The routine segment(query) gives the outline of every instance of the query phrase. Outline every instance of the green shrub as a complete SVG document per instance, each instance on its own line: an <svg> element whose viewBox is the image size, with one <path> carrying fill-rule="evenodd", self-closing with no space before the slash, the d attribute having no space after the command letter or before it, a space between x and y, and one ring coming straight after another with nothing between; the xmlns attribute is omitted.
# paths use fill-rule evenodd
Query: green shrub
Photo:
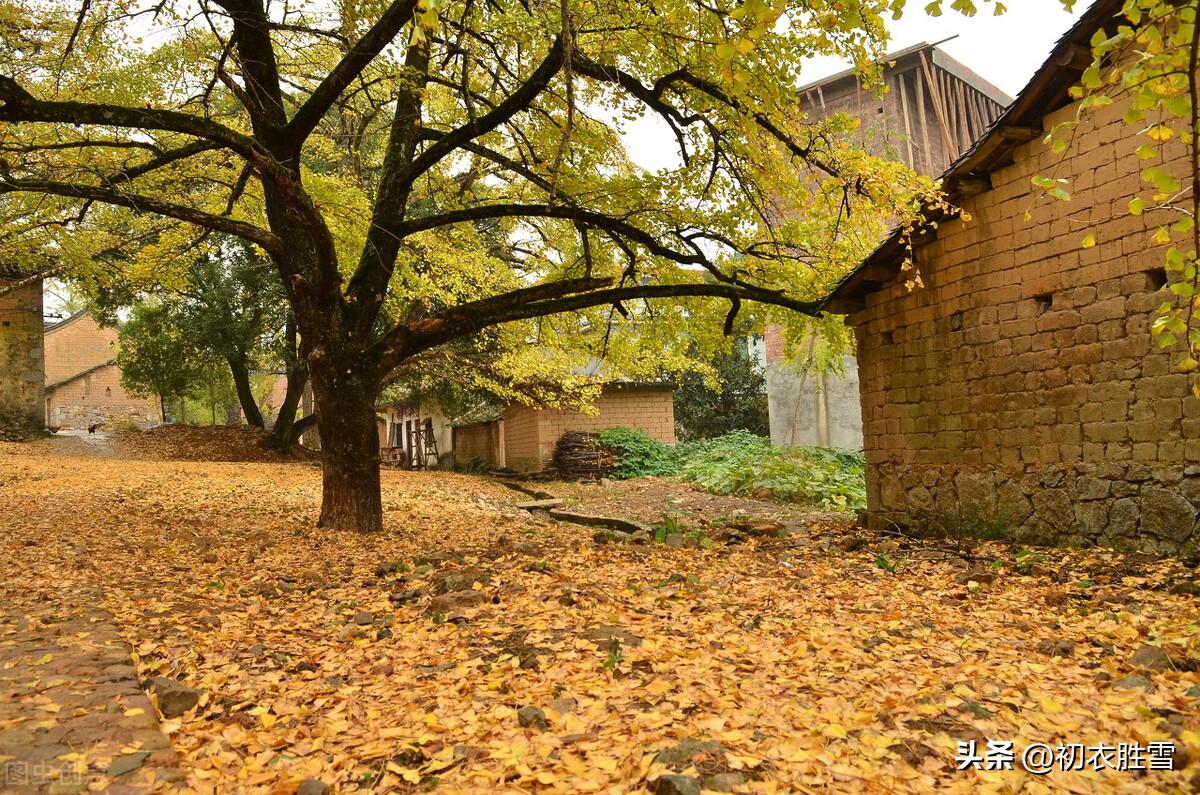
<svg viewBox="0 0 1200 795"><path fill-rule="evenodd" d="M614 476L622 479L654 475L676 476L686 481L695 482L711 493L749 496L765 490L778 499L815 504L830 508L853 509L865 507L865 461L860 453L817 447L774 448L766 438L743 431L734 432L717 438L670 447L657 442L641 432L623 428L601 431L600 442L618 456L618 464Z"/></svg>
<svg viewBox="0 0 1200 795"><path fill-rule="evenodd" d="M649 476L674 475L678 472L680 462L677 448L670 447L651 438L643 432L627 428L614 428L599 432L599 442L615 454L619 460L613 475L618 479L628 479Z"/></svg>

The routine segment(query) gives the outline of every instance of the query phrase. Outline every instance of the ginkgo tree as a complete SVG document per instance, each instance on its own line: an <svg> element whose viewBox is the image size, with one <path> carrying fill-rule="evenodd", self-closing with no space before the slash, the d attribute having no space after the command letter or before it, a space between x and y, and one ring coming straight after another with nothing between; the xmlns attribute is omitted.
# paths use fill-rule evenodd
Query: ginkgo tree
<svg viewBox="0 0 1200 795"><path fill-rule="evenodd" d="M1 1L3 75L0 79L0 210L6 222L0 255L74 272L116 268L141 279L227 234L252 243L272 261L297 322L314 394L323 453L322 527L374 530L382 524L375 397L399 369L417 367L482 336L512 370L564 367L579 354L603 355L616 373L672 366L689 351L707 352L743 309L770 315L816 314L819 297L894 223L915 225L918 207L939 201L934 183L846 144L854 119L806 120L795 92L803 62L815 55L849 58L870 78L887 39L884 19L903 10L902 0L560 0L370 0L348 3L241 0L91 0L87 2ZM656 134L672 144L656 170L635 166L627 149Z"/></svg>

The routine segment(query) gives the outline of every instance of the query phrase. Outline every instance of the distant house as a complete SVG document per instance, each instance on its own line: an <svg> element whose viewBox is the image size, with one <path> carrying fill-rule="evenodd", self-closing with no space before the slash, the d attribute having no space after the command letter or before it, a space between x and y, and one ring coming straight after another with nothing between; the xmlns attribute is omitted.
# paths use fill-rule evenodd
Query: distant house
<svg viewBox="0 0 1200 795"><path fill-rule="evenodd" d="M889 90L881 96L863 88L857 75L848 70L799 89L805 114L818 119L842 112L861 120L858 144L871 153L900 160L921 174L936 176L973 144L1012 99L933 44L923 43L888 56L882 76ZM862 424L858 393L858 369L853 356L844 357L842 375L810 372L797 363L787 360L781 327L769 326L766 332L766 370L771 440L778 445L818 445L862 449Z"/></svg>
<svg viewBox="0 0 1200 795"><path fill-rule="evenodd" d="M1124 208L1142 190L1141 169L1153 164L1180 177L1191 174L1183 145L1167 151L1164 162L1140 161L1134 151L1139 130L1124 122L1122 101L1084 118L1065 152L1055 153L1044 143L1044 131L1075 115L1079 106L1067 94L1091 60L1089 42L1099 28L1113 29L1120 2L1101 0L1057 44L1049 58L1006 112L944 174L944 185L973 220L939 218L938 228L914 244L913 255L925 286L909 291L899 270L906 250L898 234L885 242L826 299L825 310L846 315L857 339L867 464L868 518L875 525L895 524L917 530L1002 532L1017 540L1138 547L1167 552L1195 551L1200 532L1200 402L1191 396L1189 381L1152 342L1149 326L1165 294L1164 250L1151 242L1151 232L1164 220L1156 211L1133 217ZM1072 201L1035 204L1030 177L1049 174L1069 180ZM1094 232L1095 246L1081 248L1084 232Z"/></svg>
<svg viewBox="0 0 1200 795"><path fill-rule="evenodd" d="M0 262L0 312L0 422L20 422L40 429L44 424L43 362L43 303L42 280L17 266Z"/></svg>
<svg viewBox="0 0 1200 795"><path fill-rule="evenodd" d="M409 468L423 469L439 467L447 468L453 465L453 438L451 426L440 406L428 401L409 400L382 404L376 407L382 462Z"/></svg>
<svg viewBox="0 0 1200 795"><path fill-rule="evenodd" d="M539 409L517 404L508 405L499 416L486 421L476 421L453 428L454 461L462 467L473 462L525 472L541 471L551 464L557 442L567 431L596 431L617 427L636 429L663 443L672 444L676 441L674 422L673 385L663 383L619 382L607 383L595 404L595 413L561 409Z"/></svg>
<svg viewBox="0 0 1200 795"><path fill-rule="evenodd" d="M121 372L116 363L118 334L114 329L101 327L86 309L58 323L46 326L44 332L45 368L45 422L50 428L83 429L98 425L128 425L145 428L162 422L157 400L136 397L128 393L121 384Z"/></svg>

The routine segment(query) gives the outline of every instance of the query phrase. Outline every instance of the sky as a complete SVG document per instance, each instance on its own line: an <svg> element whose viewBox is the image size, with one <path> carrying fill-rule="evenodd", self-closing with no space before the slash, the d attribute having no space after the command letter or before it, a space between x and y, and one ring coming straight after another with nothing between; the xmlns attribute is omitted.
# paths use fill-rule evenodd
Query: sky
<svg viewBox="0 0 1200 795"><path fill-rule="evenodd" d="M901 20L888 22L891 35L888 51L895 52L922 42L933 43L949 37L957 37L939 46L951 56L1011 96L1015 96L1044 62L1055 42L1088 7L1090 0L1078 0L1072 13L1064 12L1060 0L1008 0L1006 14L995 17L986 5L977 16L969 18L947 9L941 17L930 17L922 11L924 3L909 0L909 10ZM657 117L641 119L627 131L626 144L634 161L652 171L678 160L675 140ZM802 70L802 83L815 82L850 67L848 63L829 58L815 59Z"/></svg>

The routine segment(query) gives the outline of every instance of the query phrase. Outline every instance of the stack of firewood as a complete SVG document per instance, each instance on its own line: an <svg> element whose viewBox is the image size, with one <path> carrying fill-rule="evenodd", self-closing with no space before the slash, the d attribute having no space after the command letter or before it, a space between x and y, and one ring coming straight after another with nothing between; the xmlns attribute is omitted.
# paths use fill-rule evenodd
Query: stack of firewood
<svg viewBox="0 0 1200 795"><path fill-rule="evenodd" d="M557 443L553 461L559 476L568 480L595 479L611 476L615 468L616 460L614 454L600 444L598 435L594 433L572 431L564 434Z"/></svg>

